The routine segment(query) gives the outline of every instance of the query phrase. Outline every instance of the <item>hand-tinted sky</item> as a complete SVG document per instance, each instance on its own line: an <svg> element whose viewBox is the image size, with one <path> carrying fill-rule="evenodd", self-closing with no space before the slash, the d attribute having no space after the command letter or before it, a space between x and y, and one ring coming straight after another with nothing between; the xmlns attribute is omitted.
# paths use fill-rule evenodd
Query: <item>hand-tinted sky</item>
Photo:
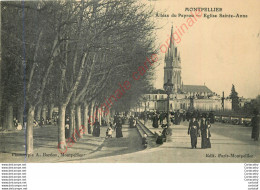
<svg viewBox="0 0 260 190"><path fill-rule="evenodd" d="M155 11L171 14L173 13L190 14L184 11L186 7L215 7L222 8L222 12L212 13L219 15L219 13L226 14L242 14L247 15L247 18L212 18L208 19L203 17L193 24L181 37L181 41L178 45L181 54L182 66L182 78L184 84L204 85L204 83L213 91L221 95L224 90L225 95L229 95L233 83L239 95L248 98L255 98L260 92L260 86L259 82L260 76L260 18L259 10L260 6L260 0L251 0L247 1L241 0L232 1L220 0L215 1L211 0L196 1L192 0L165 0L147 1L143 0L149 5L154 7ZM157 17L155 15L153 19L159 29L156 31L157 43L158 47L168 39L169 37L172 24L174 29L187 22L187 18L175 17ZM156 73L155 88L163 88L163 79L164 53L159 52L160 64L156 69Z"/></svg>

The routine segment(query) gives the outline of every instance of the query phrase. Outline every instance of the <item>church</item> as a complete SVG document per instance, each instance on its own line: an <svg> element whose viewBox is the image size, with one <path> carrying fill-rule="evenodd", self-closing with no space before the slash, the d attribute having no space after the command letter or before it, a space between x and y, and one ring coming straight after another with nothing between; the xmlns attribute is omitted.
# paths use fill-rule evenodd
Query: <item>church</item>
<svg viewBox="0 0 260 190"><path fill-rule="evenodd" d="M231 99L224 99L224 105L222 104L222 100L220 96L210 90L207 86L203 85L184 85L182 79L182 72L180 51L179 51L177 46L173 43L171 43L165 55L164 64L164 83L166 83L169 79L174 86L173 92L170 96L170 109L171 111L183 109L184 110L193 109L207 111L215 111L224 109L227 110L231 110ZM161 89L156 89L149 93L144 95L145 102L142 103L142 109L146 109L148 111L167 111L167 95L165 91ZM173 33L173 26L171 29L171 37Z"/></svg>

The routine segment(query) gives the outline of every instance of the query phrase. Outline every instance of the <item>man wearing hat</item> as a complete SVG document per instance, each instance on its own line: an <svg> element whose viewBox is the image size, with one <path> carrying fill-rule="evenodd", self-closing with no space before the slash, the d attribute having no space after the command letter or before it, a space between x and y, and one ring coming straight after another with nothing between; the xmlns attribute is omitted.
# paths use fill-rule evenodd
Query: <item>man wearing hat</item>
<svg viewBox="0 0 260 190"><path fill-rule="evenodd" d="M195 117L193 116L192 120L190 121L188 131L188 135L190 135L191 141L191 145L192 149L197 148L197 139L199 132L199 126L198 122L197 122Z"/></svg>

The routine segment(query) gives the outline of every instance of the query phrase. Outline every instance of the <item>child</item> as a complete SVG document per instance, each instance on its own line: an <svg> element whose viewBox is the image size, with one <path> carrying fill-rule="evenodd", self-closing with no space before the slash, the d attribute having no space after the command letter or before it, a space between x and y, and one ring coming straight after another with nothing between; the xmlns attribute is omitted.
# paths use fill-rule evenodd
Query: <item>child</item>
<svg viewBox="0 0 260 190"><path fill-rule="evenodd" d="M106 133L106 138L112 138L112 134L113 130L112 128L112 124L110 122L110 125L107 130Z"/></svg>
<svg viewBox="0 0 260 190"><path fill-rule="evenodd" d="M16 129L18 130L22 130L22 125L19 123L18 122Z"/></svg>
<svg viewBox="0 0 260 190"><path fill-rule="evenodd" d="M143 148L147 148L148 143L147 138L147 134L144 134L142 138L142 145L145 147Z"/></svg>
<svg viewBox="0 0 260 190"><path fill-rule="evenodd" d="M134 118L133 123L133 127L136 128L137 126L137 120L138 119Z"/></svg>
<svg viewBox="0 0 260 190"><path fill-rule="evenodd" d="M33 125L34 127L38 127L39 125L37 121L35 120L34 119Z"/></svg>

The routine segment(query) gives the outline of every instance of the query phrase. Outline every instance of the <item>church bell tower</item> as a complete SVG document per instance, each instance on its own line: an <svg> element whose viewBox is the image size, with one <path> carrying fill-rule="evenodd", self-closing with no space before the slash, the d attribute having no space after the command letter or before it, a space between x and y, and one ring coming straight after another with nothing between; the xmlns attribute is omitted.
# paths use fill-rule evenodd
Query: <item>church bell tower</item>
<svg viewBox="0 0 260 190"><path fill-rule="evenodd" d="M169 46L167 51L165 55L164 75L164 82L165 84L168 80L168 79L173 83L174 87L174 92L176 93L180 90L181 90L182 79L181 78L181 65L180 52L178 52L178 49L174 43L172 43L172 41L174 42L173 37L171 41L169 38ZM171 33L170 37L174 36L173 35L173 25L171 29Z"/></svg>

